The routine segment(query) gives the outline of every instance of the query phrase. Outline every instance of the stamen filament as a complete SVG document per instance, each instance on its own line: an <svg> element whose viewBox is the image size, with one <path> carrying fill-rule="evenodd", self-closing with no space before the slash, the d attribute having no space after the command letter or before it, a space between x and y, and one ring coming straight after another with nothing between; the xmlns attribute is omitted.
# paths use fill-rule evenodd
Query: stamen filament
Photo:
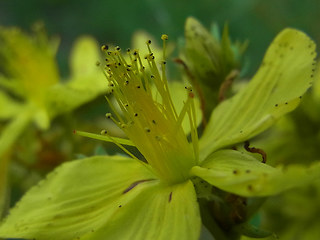
<svg viewBox="0 0 320 240"><path fill-rule="evenodd" d="M80 136L86 137L98 140L107 141L105 142L110 142L114 143L115 140L118 144L120 144L130 146L131 146L135 147L134 143L131 140L127 139L120 138L116 137L107 136L99 134L90 133L82 131L80 131L76 130L75 133Z"/></svg>
<svg viewBox="0 0 320 240"><path fill-rule="evenodd" d="M193 101L190 94L180 114L178 115L174 106L169 90L166 74L165 57L166 46L164 42L164 48L163 59L160 70L155 61L155 57L150 46L151 41L147 41L147 46L149 53L146 57L146 66L150 68L146 72L138 50L131 51L127 51L130 61L130 65L121 54L119 46L113 51L107 51L107 56L106 73L109 84L112 88L112 92L121 110L113 105L108 97L106 98L112 110L116 114L114 119L111 114L107 114L107 118L112 119L125 133L128 137L135 145L150 165L155 171L161 180L172 182L179 182L189 178L189 170L196 164L197 160L193 155L198 155L197 143L192 147L182 127L182 121L188 113L192 132L192 139L197 140L196 127L196 119L192 108ZM115 138L115 142L110 136L106 135L108 141L113 142L129 155L134 158L137 158L125 148ZM154 94L150 83L154 83L156 90ZM167 36L163 34L162 38L165 43ZM162 99L156 100L158 93ZM151 82L148 72L151 71Z"/></svg>
<svg viewBox="0 0 320 240"><path fill-rule="evenodd" d="M189 118L191 130L192 140L194 152L195 158L198 163L199 161L199 140L197 128L197 122L195 106L194 102L194 98L192 97L190 97L191 101L191 114L189 114ZM190 119L191 117L192 114L192 119Z"/></svg>

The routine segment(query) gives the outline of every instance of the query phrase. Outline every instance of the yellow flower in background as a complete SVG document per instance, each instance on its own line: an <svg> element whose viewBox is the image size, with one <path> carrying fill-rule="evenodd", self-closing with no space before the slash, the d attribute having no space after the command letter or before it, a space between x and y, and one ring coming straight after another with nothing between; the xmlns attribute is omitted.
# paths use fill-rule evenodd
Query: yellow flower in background
<svg viewBox="0 0 320 240"><path fill-rule="evenodd" d="M100 58L98 44L90 37L83 37L78 39L74 46L70 59L70 78L62 82L55 57L58 46L58 39L49 40L43 29L38 25L33 35L27 35L17 28L0 28L0 119L3 123L0 132L0 164L2 172L0 176L0 209L3 202L3 198L5 190L6 175L9 159L5 154L23 131L33 121L40 129L45 130L49 128L51 119L58 115L72 110L106 92L107 88L101 69L96 67L95 62Z"/></svg>
<svg viewBox="0 0 320 240"><path fill-rule="evenodd" d="M76 42L71 56L71 78L64 82L60 80L59 72L55 58L58 43L57 39L50 41L42 29L38 29L34 34L29 36L16 28L6 28L0 27L0 57L1 61L0 86L0 119L5 120L11 120L7 127L8 128L13 125L17 132L21 132L24 126L28 123L33 121L42 129L47 129L50 125L50 120L57 115L71 110L93 99L107 90L103 74L100 69L96 67L94 63L100 58L97 44L91 37L83 37ZM4 128L1 134L0 141L8 142L6 135L6 128ZM1 145L0 150L0 156L5 150Z"/></svg>

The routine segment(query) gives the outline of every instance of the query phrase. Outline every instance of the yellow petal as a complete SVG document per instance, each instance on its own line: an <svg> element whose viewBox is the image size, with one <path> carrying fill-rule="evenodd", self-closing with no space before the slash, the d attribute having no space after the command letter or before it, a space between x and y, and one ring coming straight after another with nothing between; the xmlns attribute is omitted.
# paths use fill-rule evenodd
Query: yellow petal
<svg viewBox="0 0 320 240"><path fill-rule="evenodd" d="M301 165L294 165L294 164L284 167L275 168L261 162L247 154L232 150L221 150L214 153L204 161L202 165L193 167L191 173L203 179L213 185L223 190L246 197L265 196L275 195L288 189L310 183L316 179L319 179L320 163L317 163L308 167Z"/></svg>
<svg viewBox="0 0 320 240"><path fill-rule="evenodd" d="M158 181L146 165L141 162L128 158L116 156L100 156L69 162L64 164L55 170L36 186L32 188L12 210L0 227L0 237L7 238L21 238L43 240L65 240L76 239L84 235L98 231L101 227L105 227L107 222L112 227L114 218L126 209L126 205L130 206L131 201L143 194L144 190L151 189L158 184ZM140 209L135 205L136 212ZM123 231L127 230L124 226Z"/></svg>
<svg viewBox="0 0 320 240"><path fill-rule="evenodd" d="M112 222L108 222L99 230L93 233L89 233L83 240L98 240L102 239L109 240L119 239L124 240L143 240L147 239L158 240L199 240L201 224L198 205L194 188L192 182L188 181L180 184L169 186L155 186L146 190L133 201L126 205L122 205L121 210L114 215Z"/></svg>
<svg viewBox="0 0 320 240"><path fill-rule="evenodd" d="M277 36L268 49L260 68L249 84L233 97L221 103L213 112L208 125L200 142L200 146L203 159L212 152L220 148L242 142L255 136L269 127L280 117L296 108L300 101L300 98L311 85L313 77L315 52L315 44L308 36L298 30L290 29L285 29Z"/></svg>

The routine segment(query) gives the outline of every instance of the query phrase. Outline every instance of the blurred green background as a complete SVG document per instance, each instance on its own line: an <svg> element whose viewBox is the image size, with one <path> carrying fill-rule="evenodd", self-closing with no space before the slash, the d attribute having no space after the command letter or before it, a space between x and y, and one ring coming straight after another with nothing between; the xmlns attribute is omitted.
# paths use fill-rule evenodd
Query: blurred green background
<svg viewBox="0 0 320 240"><path fill-rule="evenodd" d="M129 1L94 0L90 1L84 0L0 0L0 25L11 26L15 25L28 30L34 21L43 20L50 35L57 35L61 37L61 44L58 54L58 59L62 75L67 75L68 71L67 62L72 43L79 35L88 34L94 36L102 44L106 42L120 45L124 48L129 47L132 34L139 29L143 29L158 37L163 33L169 34L170 38L175 40L183 36L184 24L186 17L193 16L197 18L208 28L213 21L217 21L221 27L225 22L229 22L231 38L242 40L249 39L249 48L246 56L250 61L250 74L254 73L258 66L266 48L277 32L288 26L300 29L309 34L316 42L320 44L320 30L318 26L320 19L320 0L267 0L196 0L151 0Z"/></svg>

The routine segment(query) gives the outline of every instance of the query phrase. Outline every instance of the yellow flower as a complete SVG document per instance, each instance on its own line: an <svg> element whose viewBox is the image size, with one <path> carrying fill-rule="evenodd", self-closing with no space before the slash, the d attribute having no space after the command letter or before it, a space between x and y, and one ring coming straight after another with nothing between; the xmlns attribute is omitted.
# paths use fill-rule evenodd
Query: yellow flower
<svg viewBox="0 0 320 240"><path fill-rule="evenodd" d="M245 197L258 197L272 195L306 182L310 182L318 176L319 164L310 167L290 166L286 169L270 167L248 153L230 149L230 147L249 139L267 129L281 116L293 110L298 104L301 96L310 86L315 44L304 34L294 29L286 29L277 36L266 53L263 64L248 86L233 97L220 104L214 111L202 137L198 140L197 123L193 92L188 87L184 106L180 112L176 111L169 90L166 75L166 58L165 53L167 36L163 35L164 48L160 71L157 66L156 57L150 47L151 41L146 41L149 52L146 56L140 56L139 52L128 50L130 62L123 57L120 48L110 49L106 46L102 47L106 54L106 73L111 91L117 102L119 108L113 106L115 115L107 114L125 132L129 139L114 138L105 131L98 138L114 142L131 156L99 156L65 163L27 193L24 198L20 201L0 227L0 237L68 240L73 239L91 240L98 239L159 239L175 239L194 240L199 239L201 224L205 224L217 240L224 239L237 239L242 234L259 236L256 231L248 232L245 225L234 222L224 231L213 225L214 220L208 209L208 201L219 204L218 189ZM125 148L122 144L135 146L145 158L140 160ZM182 121L186 116L189 120L191 137L183 130ZM151 83L156 86L156 93L152 91ZM295 84L294 88L288 87L293 80Z"/></svg>

